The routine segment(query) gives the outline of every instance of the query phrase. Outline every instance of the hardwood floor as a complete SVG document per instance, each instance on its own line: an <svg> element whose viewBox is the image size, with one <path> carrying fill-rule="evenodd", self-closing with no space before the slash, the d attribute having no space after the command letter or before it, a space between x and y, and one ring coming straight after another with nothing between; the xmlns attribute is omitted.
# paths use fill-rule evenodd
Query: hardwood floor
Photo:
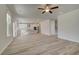
<svg viewBox="0 0 79 59"><path fill-rule="evenodd" d="M48 36L40 34L29 34L31 35L27 35L20 37L19 37L12 42L3 53L3 55L72 55L75 54L73 55L79 54L79 43L77 43L65 40L56 38L55 36Z"/></svg>

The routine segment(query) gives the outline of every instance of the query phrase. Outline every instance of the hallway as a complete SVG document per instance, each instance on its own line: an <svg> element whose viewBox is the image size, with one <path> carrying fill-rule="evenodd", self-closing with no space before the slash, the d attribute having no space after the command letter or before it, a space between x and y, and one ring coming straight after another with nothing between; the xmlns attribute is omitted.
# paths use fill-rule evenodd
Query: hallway
<svg viewBox="0 0 79 59"><path fill-rule="evenodd" d="M28 34L30 35L26 35L21 37L16 38L8 47L3 53L3 55L8 55L6 54L13 55L60 55L67 54L65 55L79 54L79 43L77 43L65 40L61 39L57 39L56 36L48 36L41 34Z"/></svg>

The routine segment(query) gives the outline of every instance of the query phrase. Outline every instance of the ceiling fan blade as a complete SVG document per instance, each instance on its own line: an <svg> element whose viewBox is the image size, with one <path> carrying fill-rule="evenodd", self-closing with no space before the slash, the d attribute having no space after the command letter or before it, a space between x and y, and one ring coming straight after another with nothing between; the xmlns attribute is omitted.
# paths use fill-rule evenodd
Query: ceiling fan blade
<svg viewBox="0 0 79 59"><path fill-rule="evenodd" d="M57 6L55 7L49 8L51 9L55 9L60 7Z"/></svg>
<svg viewBox="0 0 79 59"><path fill-rule="evenodd" d="M44 8L37 8L40 10L44 10Z"/></svg>
<svg viewBox="0 0 79 59"><path fill-rule="evenodd" d="M43 14L47 11L43 11L42 14Z"/></svg>
<svg viewBox="0 0 79 59"><path fill-rule="evenodd" d="M52 11L48 11L51 13L52 15Z"/></svg>

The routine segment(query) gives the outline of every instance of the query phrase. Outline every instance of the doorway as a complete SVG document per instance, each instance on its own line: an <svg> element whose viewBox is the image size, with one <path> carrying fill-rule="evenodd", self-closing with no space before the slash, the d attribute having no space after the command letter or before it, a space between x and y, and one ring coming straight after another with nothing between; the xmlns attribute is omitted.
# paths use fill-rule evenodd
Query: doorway
<svg viewBox="0 0 79 59"><path fill-rule="evenodd" d="M19 32L21 36L29 34L32 34L39 33L39 24L37 23L19 23Z"/></svg>

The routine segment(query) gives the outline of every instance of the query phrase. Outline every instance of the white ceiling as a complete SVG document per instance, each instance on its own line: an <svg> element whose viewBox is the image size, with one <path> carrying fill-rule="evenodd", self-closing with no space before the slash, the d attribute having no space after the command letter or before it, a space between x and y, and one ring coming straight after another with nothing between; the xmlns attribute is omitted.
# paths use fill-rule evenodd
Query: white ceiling
<svg viewBox="0 0 79 59"><path fill-rule="evenodd" d="M53 14L48 13L42 14L41 15L41 10L40 12L37 8L42 6L39 4L16 4L14 5L8 5L8 6L10 10L14 15L15 16L19 18L30 18L43 19L56 19L58 15L66 13L72 11L76 9L79 9L79 4L58 4L59 8L59 9L54 10Z"/></svg>

